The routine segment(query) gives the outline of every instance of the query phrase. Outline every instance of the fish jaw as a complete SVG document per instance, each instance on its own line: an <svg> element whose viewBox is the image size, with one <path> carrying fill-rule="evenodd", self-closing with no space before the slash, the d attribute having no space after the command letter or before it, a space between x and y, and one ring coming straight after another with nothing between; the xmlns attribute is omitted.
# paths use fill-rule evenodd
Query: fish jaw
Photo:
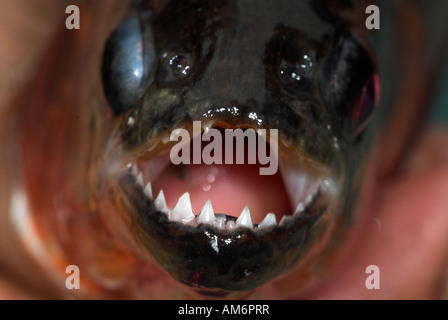
<svg viewBox="0 0 448 320"><path fill-rule="evenodd" d="M279 169L275 178L258 176L258 166L252 175L250 165L231 165L222 169L223 165L201 165L183 166L186 176L176 174L178 166L171 164L168 153L172 145L161 135L158 146L150 147L139 156L125 156L126 144L114 144L107 157L116 160L122 165L112 164L103 178L101 209L104 220L115 221L108 226L123 238L128 239L130 246L138 248L139 254L167 271L173 278L206 296L219 294L224 297L251 291L269 282L290 270L299 266L324 249L335 225L339 182L322 166L313 168L316 164L311 161L297 162L296 158L290 156L280 140ZM287 205L282 213L273 208L283 208L277 205L269 208L247 206L249 195L256 193L263 181L270 181L264 195L255 197L259 201L264 197L269 200L263 202L265 206L272 205L282 196L281 205ZM194 191L195 180L204 172L212 171L225 170L225 179L215 173L212 191ZM230 201L222 201L230 196L241 208L240 214L228 211ZM234 193L220 191L222 184L230 184L233 189L243 186L241 190ZM272 193L282 184L287 184L277 196L272 197ZM202 203L195 198L203 194L210 199ZM219 206L220 200L223 205L219 211L212 209ZM222 122L217 122L217 126L224 126ZM302 181L299 188L296 180ZM191 148L195 142L192 137Z"/></svg>

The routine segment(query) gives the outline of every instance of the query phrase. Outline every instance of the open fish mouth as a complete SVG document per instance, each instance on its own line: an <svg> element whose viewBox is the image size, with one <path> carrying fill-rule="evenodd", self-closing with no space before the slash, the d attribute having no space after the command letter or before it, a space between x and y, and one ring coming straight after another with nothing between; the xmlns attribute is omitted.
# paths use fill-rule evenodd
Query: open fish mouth
<svg viewBox="0 0 448 320"><path fill-rule="evenodd" d="M279 169L272 175L259 175L260 164L191 164L173 165L168 153L173 144L163 138L153 150L142 151L142 155L120 167L111 166L107 203L120 203L114 208L109 208L104 212L119 211L132 221L128 225L139 248L143 248L167 271L176 279L207 294L251 290L267 282L289 268L315 244L315 231L319 228L319 237L323 237L331 226L331 221L328 217L330 207L335 204L338 183L324 166L289 156L282 149L274 159L279 162ZM193 151L193 144L197 143L197 137L189 141L187 147ZM257 138L270 147L263 136L257 134ZM274 147L270 150L272 157Z"/></svg>

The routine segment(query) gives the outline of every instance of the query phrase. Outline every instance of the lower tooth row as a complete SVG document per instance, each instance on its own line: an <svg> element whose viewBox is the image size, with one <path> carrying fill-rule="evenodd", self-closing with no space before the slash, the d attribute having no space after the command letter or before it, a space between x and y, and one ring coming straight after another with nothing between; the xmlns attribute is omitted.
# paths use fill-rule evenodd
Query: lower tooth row
<svg viewBox="0 0 448 320"><path fill-rule="evenodd" d="M163 191L162 189L154 201L156 208L166 214L171 221L181 222L185 224L195 223L198 224L208 224L213 225L221 229L226 229L230 230L239 227L254 228L253 221L248 207L246 206L236 221L227 221L226 216L222 214L214 214L213 208L210 200L207 201L197 217L194 213L191 206L190 196L188 192L184 193L179 199L173 210L168 209ZM136 166L132 164L131 169L132 174L136 177L136 183L143 188L144 193L149 199L153 200L153 196L151 183L144 185L142 172L139 172ZM272 227L277 225L276 215L272 213L268 213L261 223L257 226L259 229ZM294 216L304 212L304 205L301 201L294 212ZM292 220L292 216L284 216L278 225L283 226L290 220ZM310 203L312 199L311 193L305 201L306 205Z"/></svg>
<svg viewBox="0 0 448 320"><path fill-rule="evenodd" d="M219 228L231 230L239 227L254 228L254 224L248 207L246 206L236 221L227 221L226 216L221 214L215 214L210 200L207 201L197 216L193 212L190 199L190 196L188 192L184 193L179 199L175 207L171 211L167 205L163 190L161 190L156 198L155 197L154 203L157 209L167 214L169 220L179 222L186 224L193 223L202 224L200 223L213 225ZM262 222L258 226L258 228L266 228L277 225L276 216L272 213L268 213ZM151 183L148 183L143 189L145 195L152 200L153 198ZM137 183L143 187L143 183L141 183L141 179L137 177Z"/></svg>

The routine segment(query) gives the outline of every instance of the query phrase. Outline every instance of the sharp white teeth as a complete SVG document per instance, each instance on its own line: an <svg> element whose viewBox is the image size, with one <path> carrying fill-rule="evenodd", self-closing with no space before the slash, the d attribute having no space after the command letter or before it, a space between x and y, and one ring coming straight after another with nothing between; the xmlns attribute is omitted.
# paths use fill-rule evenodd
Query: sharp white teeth
<svg viewBox="0 0 448 320"><path fill-rule="evenodd" d="M213 224L215 221L216 220L212 206L211 202L210 200L205 203L205 204L197 218L198 223L204 223Z"/></svg>
<svg viewBox="0 0 448 320"><path fill-rule="evenodd" d="M144 193L148 198L153 199L153 197L151 183L148 183L144 189Z"/></svg>
<svg viewBox="0 0 448 320"><path fill-rule="evenodd" d="M206 202L197 217L193 212L190 199L190 196L188 192L184 193L179 199L173 210L169 210L167 206L163 190L161 190L154 202L157 209L167 214L170 220L185 223L189 223L193 221L198 224L209 224L221 229L233 230L238 227L254 228L253 221L248 206L246 206L236 221L232 220L227 221L226 215L219 213L215 214L210 199ZM275 226L286 226L293 220L293 216L283 216L278 224L275 213L268 213L265 217L262 222L258 224L257 228L262 229L266 229ZM145 186L144 191L145 195L151 198L153 197L151 183L149 183ZM300 213L304 211L304 203L299 203L294 214Z"/></svg>
<svg viewBox="0 0 448 320"><path fill-rule="evenodd" d="M216 219L214 223L215 226L222 229L225 227L226 223L226 216L223 214L216 214L215 217Z"/></svg>
<svg viewBox="0 0 448 320"><path fill-rule="evenodd" d="M312 178L308 176L307 172L302 168L296 168L295 166L284 160L280 159L280 170L290 201L291 206L296 206L298 203L303 201L305 196L304 193L306 192L308 183Z"/></svg>
<svg viewBox="0 0 448 320"><path fill-rule="evenodd" d="M306 207L311 203L318 191L321 185L325 186L329 193L335 191L335 184L330 176L326 176L326 172L316 172L313 174L309 173L305 166L297 166L281 158L280 171L282 175L285 188L289 197L291 206L294 207L301 203Z"/></svg>
<svg viewBox="0 0 448 320"><path fill-rule="evenodd" d="M236 225L239 226L243 226L249 228L253 228L253 223L252 218L250 214L250 212L247 206L246 206L242 212L240 216L236 221Z"/></svg>
<svg viewBox="0 0 448 320"><path fill-rule="evenodd" d="M143 187L144 185L142 172L139 172L136 179L136 183L140 186Z"/></svg>
<svg viewBox="0 0 448 320"><path fill-rule="evenodd" d="M161 190L158 195L154 203L157 209L166 213L168 213L169 210L166 203L164 195L163 190Z"/></svg>
<svg viewBox="0 0 448 320"><path fill-rule="evenodd" d="M194 214L192 209L190 200L190 196L188 192L185 192L179 199L175 207L171 212L170 215L170 219L176 221L187 223L191 221L195 218L195 214Z"/></svg>
<svg viewBox="0 0 448 320"><path fill-rule="evenodd" d="M236 227L236 226L235 222L231 220L232 221L228 221L226 227L227 225L227 229L230 230L235 229Z"/></svg>
<svg viewBox="0 0 448 320"><path fill-rule="evenodd" d="M297 207L294 213L295 214L300 214L304 212L304 206L302 202L300 202Z"/></svg>
<svg viewBox="0 0 448 320"><path fill-rule="evenodd" d="M272 226L277 225L277 222L275 214L271 213L268 213L261 223L258 226L258 228L266 228Z"/></svg>
<svg viewBox="0 0 448 320"><path fill-rule="evenodd" d="M138 173L138 169L136 164L131 164L131 174L135 177L137 177Z"/></svg>
<svg viewBox="0 0 448 320"><path fill-rule="evenodd" d="M313 199L313 195L310 193L309 195L308 193L307 199L306 197L305 203L308 207L309 203L310 205Z"/></svg>
<svg viewBox="0 0 448 320"><path fill-rule="evenodd" d="M279 224L281 226L286 226L287 223L293 219L289 216L283 216Z"/></svg>

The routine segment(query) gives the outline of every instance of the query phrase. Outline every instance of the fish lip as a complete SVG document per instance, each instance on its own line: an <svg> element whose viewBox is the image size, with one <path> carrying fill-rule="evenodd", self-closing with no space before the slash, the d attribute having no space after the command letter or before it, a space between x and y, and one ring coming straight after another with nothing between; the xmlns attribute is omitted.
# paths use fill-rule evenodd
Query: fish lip
<svg viewBox="0 0 448 320"><path fill-rule="evenodd" d="M256 230L243 227L236 228L232 230L223 230L211 225L203 224L193 226L170 220L164 212L158 210L153 201L146 196L129 169L125 170L118 178L119 190L128 202L130 214L134 216L140 231L135 235L146 250L166 271L178 281L196 289L200 288L204 294L209 289L215 291L230 292L251 290L269 281L291 267L307 250L312 243L313 237L309 233L313 226L329 208L330 204L329 198L318 192L302 213L286 220L284 224Z"/></svg>

